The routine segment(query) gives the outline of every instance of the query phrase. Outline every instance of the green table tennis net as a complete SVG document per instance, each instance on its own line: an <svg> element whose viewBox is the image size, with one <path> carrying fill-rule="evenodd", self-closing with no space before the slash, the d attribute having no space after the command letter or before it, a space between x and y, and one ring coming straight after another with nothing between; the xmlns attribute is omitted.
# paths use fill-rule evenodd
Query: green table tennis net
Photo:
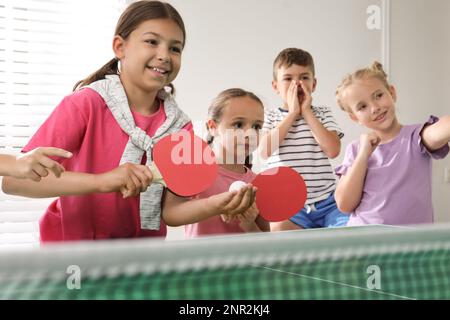
<svg viewBox="0 0 450 320"><path fill-rule="evenodd" d="M181 241L143 240L98 241L47 246L36 249L0 251L0 299L162 299L166 300L191 299L251 300L256 299L288 300L293 299L450 299L450 225L434 225L413 228L377 227L346 228L216 237Z"/></svg>

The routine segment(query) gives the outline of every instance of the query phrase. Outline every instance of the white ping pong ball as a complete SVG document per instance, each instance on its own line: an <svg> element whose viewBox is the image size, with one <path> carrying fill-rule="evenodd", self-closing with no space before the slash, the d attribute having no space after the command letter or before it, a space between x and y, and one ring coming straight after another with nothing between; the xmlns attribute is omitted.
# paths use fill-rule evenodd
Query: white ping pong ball
<svg viewBox="0 0 450 320"><path fill-rule="evenodd" d="M242 181L237 181L233 182L230 186L229 189L230 192L234 191L238 191L245 186L246 186L246 183Z"/></svg>

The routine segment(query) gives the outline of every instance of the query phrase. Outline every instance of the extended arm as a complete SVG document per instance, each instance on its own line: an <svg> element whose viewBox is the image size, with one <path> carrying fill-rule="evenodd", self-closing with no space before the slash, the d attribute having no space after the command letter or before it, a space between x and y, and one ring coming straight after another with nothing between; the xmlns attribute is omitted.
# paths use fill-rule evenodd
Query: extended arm
<svg viewBox="0 0 450 320"><path fill-rule="evenodd" d="M108 172L100 174L93 174L74 172L63 172L59 178L49 175L42 179L38 182L34 181L7 177L3 178L2 188L5 193L9 194L35 198L55 197L69 195L82 195L92 193L104 193L120 191L126 197L138 195L141 191L145 191L152 181L152 176L147 166L126 163Z"/></svg>
<svg viewBox="0 0 450 320"><path fill-rule="evenodd" d="M64 167L56 161L53 160L49 157L53 156L65 158L69 158L73 155L66 150L50 147L40 147L26 153L21 154L17 156L7 155L0 155L0 176L10 176L16 178L23 179L27 178L36 181L40 181L42 177L47 177L51 171L58 178L64 170Z"/></svg>
<svg viewBox="0 0 450 320"><path fill-rule="evenodd" d="M421 133L422 137L422 141L426 148L431 152L438 150L450 142L450 116L444 116L437 122L431 125L426 126Z"/></svg>

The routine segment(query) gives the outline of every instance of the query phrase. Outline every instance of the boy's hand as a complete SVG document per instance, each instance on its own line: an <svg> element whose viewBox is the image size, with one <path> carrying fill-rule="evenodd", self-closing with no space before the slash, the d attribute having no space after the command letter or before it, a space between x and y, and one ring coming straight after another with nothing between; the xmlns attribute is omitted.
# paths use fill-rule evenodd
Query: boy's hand
<svg viewBox="0 0 450 320"><path fill-rule="evenodd" d="M72 157L72 153L62 149L50 147L41 147L20 155L17 157L12 171L10 175L16 178L27 178L37 182L41 180L42 177L48 176L50 170L56 177L60 177L65 170L63 166L56 161L49 158L51 156L67 158Z"/></svg>
<svg viewBox="0 0 450 320"><path fill-rule="evenodd" d="M370 133L362 134L360 138L360 147L359 154L368 158L373 152L380 143L381 139L376 133L372 132Z"/></svg>
<svg viewBox="0 0 450 320"><path fill-rule="evenodd" d="M298 85L296 81L292 80L287 93L287 101L289 114L295 115L297 117L302 114L301 113L301 109L298 97Z"/></svg>
<svg viewBox="0 0 450 320"><path fill-rule="evenodd" d="M123 198L126 198L136 196L145 191L152 182L153 178L151 171L147 166L128 163L126 163L110 171L100 175L100 190L105 193L121 191Z"/></svg>
<svg viewBox="0 0 450 320"><path fill-rule="evenodd" d="M298 95L302 98L300 98L300 102L301 114L305 114L307 112L313 110L311 109L312 101L312 93L309 88L305 85L304 85L303 81L299 81L299 91L302 90L302 94Z"/></svg>

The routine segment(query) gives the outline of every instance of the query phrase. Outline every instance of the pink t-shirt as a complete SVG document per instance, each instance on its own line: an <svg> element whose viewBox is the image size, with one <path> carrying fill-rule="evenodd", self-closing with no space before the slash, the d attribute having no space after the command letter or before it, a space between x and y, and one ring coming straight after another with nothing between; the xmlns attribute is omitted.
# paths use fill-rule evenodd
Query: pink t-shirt
<svg viewBox="0 0 450 320"><path fill-rule="evenodd" d="M50 146L64 149L73 153L73 157L69 159L57 159L68 171L98 174L112 170L118 166L129 137L119 126L101 96L91 89L87 88L65 97L31 139L22 151L26 152L38 147L45 147ZM166 234L166 225L162 222L159 231L144 230L140 229L139 197L123 199L121 193L92 194L79 196L63 196L52 202L39 222L41 242L55 241L147 237L158 236L163 238ZM166 119L163 102L161 102L159 110L150 116L145 116L136 112L132 112L136 125L145 131L152 137ZM184 128L192 132L192 124L190 123ZM146 161L145 154L142 163Z"/></svg>
<svg viewBox="0 0 450 320"><path fill-rule="evenodd" d="M185 226L185 238L193 238L206 235L222 234L241 233L245 232L239 227L239 222L235 220L229 223L222 222L221 216L217 215L196 223ZM252 182L256 174L251 171L248 168L245 174L241 174L229 171L219 166L218 177L212 186L208 189L195 197L197 199L201 199L205 198L228 191L231 184L236 181L242 181L248 183Z"/></svg>

